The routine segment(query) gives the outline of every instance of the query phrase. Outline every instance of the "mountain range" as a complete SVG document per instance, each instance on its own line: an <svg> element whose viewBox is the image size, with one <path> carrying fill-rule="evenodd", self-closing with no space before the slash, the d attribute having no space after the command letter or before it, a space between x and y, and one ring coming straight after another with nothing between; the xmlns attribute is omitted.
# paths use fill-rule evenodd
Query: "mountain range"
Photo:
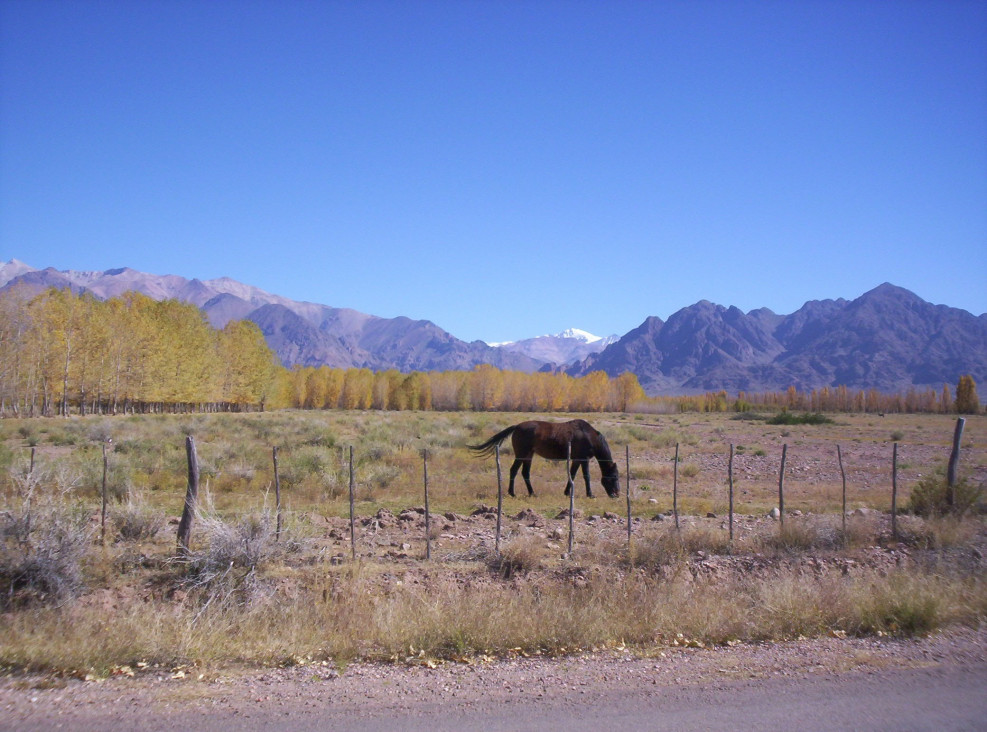
<svg viewBox="0 0 987 732"><path fill-rule="evenodd" d="M987 381L987 314L976 316L964 310L929 303L909 291L886 282L854 299L810 301L788 316L763 308L746 312L704 300L676 312L665 321L653 315L622 337L599 338L578 330L497 345L459 340L427 319L382 318L348 309L291 300L227 278L204 280L143 273L127 268L88 272L36 269L14 259L0 267L0 290L16 286L38 290L56 286L106 299L134 289L156 299L174 298L197 305L216 328L236 318L254 321L285 365L323 365L408 371L469 369L484 363L519 371L564 370L577 377L600 369L615 377L626 370L636 374L648 394L680 394L724 389L728 392L782 390L791 385L804 389L842 385L855 389L876 389L889 392L956 384L960 375L969 374L978 382Z"/></svg>

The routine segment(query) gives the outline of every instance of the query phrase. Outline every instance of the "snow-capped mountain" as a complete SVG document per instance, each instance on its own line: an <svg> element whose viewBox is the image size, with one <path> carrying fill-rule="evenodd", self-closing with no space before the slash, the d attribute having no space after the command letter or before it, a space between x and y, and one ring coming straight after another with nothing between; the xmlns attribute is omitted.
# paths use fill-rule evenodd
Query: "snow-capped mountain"
<svg viewBox="0 0 987 732"><path fill-rule="evenodd" d="M577 328L569 328L557 334L540 336L512 342L492 344L488 345L500 348L508 352L522 354L539 361L559 366L573 364L583 360L591 354L598 353L611 344L619 340L619 336L601 337Z"/></svg>

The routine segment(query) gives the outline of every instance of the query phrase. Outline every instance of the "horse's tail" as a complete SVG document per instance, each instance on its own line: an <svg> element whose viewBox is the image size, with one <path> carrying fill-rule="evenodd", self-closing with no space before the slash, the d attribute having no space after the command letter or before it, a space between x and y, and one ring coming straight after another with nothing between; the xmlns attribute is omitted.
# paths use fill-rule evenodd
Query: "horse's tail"
<svg viewBox="0 0 987 732"><path fill-rule="evenodd" d="M498 446L516 429L517 425L513 425L496 434L484 443L477 445L467 445L468 449L478 456L488 456L493 453Z"/></svg>

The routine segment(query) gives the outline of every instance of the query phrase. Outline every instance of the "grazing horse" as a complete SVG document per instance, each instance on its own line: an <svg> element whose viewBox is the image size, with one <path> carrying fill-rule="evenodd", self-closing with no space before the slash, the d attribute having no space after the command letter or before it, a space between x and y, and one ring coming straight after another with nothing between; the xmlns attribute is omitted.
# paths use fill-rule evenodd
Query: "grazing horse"
<svg viewBox="0 0 987 732"><path fill-rule="evenodd" d="M530 477L531 460L535 454L550 460L564 460L567 456L567 446L571 445L570 479L574 478L578 469L582 468L588 498L593 496L590 485L589 462L592 457L597 459L601 469L601 481L609 497L617 497L620 493L618 467L612 457L610 449L603 435L584 420L579 419L561 423L538 421L528 421L506 428L482 444L468 446L470 450L479 455L489 455L510 435L515 458L510 470L509 496L514 496L514 481L519 468L530 495L534 495ZM569 486L568 482L564 494L568 496Z"/></svg>

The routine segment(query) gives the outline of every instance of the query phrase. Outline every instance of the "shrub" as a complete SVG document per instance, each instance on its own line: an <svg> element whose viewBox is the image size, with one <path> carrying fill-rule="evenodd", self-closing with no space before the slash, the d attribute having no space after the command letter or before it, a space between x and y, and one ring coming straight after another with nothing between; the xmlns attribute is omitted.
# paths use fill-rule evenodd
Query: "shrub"
<svg viewBox="0 0 987 732"><path fill-rule="evenodd" d="M38 604L62 604L76 596L83 586L82 563L91 547L92 531L86 513L56 499L32 500L33 496L30 492L17 506L0 513L0 589L0 608Z"/></svg>
<svg viewBox="0 0 987 732"><path fill-rule="evenodd" d="M765 543L776 550L784 552L795 552L806 551L818 548L822 545L830 542L824 542L822 537L815 527L805 521L788 520L777 534L765 538Z"/></svg>
<svg viewBox="0 0 987 732"><path fill-rule="evenodd" d="M535 536L523 536L514 539L506 544L499 555L492 553L488 560L488 566L500 575L505 578L543 568L548 556L548 550L543 541Z"/></svg>
<svg viewBox="0 0 987 732"><path fill-rule="evenodd" d="M966 476L958 481L953 487L953 501L951 506L949 500L950 492L944 469L940 467L932 473L922 477L913 488L910 495L909 506L910 510L917 515L928 517L950 514L962 514L972 509L978 503L983 491L983 486L974 486Z"/></svg>
<svg viewBox="0 0 987 732"><path fill-rule="evenodd" d="M243 607L249 606L266 596L265 587L259 576L259 570L279 553L275 532L275 517L269 509L239 516L235 521L223 520L215 511L207 494L205 501L206 505L197 511L194 532L206 542L204 548L191 552L187 559L187 573L180 584L192 591L191 598L201 603L204 609L211 605L218 608Z"/></svg>
<svg viewBox="0 0 987 732"><path fill-rule="evenodd" d="M142 499L131 497L125 503L119 504L109 511L110 519L116 527L120 541L141 541L153 538L164 526L166 522L166 516L159 511L152 510Z"/></svg>
<svg viewBox="0 0 987 732"><path fill-rule="evenodd" d="M682 465L679 471L679 476L685 478L691 478L697 476L700 472L700 467L694 463L687 463Z"/></svg>
<svg viewBox="0 0 987 732"><path fill-rule="evenodd" d="M767 420L766 424L773 425L810 425L833 424L833 420L821 413L806 413L798 414L786 411L783 411Z"/></svg>

